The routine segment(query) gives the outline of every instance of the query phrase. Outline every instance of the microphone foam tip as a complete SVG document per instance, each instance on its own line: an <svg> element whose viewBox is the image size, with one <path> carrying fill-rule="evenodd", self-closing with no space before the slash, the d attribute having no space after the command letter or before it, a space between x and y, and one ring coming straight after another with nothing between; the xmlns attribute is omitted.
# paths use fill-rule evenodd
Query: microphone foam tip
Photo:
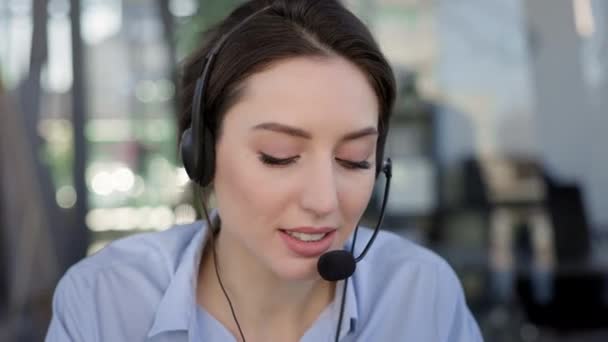
<svg viewBox="0 0 608 342"><path fill-rule="evenodd" d="M319 258L317 266L318 271L322 278L328 281L336 281L345 279L351 276L354 272L356 268L356 262L353 256L350 252L343 250L334 250L336 251L331 251L324 254Z"/></svg>

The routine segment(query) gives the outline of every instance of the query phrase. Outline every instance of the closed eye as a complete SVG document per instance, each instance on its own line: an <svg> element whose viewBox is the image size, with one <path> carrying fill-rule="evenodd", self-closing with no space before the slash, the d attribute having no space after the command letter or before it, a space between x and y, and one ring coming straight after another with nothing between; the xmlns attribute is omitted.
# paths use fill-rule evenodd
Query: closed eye
<svg viewBox="0 0 608 342"><path fill-rule="evenodd" d="M360 169L370 169L371 167L371 163L367 161L352 161L336 158L336 160L342 164L345 168L353 170Z"/></svg>
<svg viewBox="0 0 608 342"><path fill-rule="evenodd" d="M259 154L259 159L265 164L271 166L286 166L294 162L301 157L297 156L294 156L286 158L277 158L261 152Z"/></svg>
<svg viewBox="0 0 608 342"><path fill-rule="evenodd" d="M294 156L286 158L279 158L260 152L259 157L260 161L265 164L274 167L282 167L287 166L297 161L301 156ZM347 169L352 170L363 170L371 168L371 163L367 161L353 161L337 158L336 159L341 165Z"/></svg>

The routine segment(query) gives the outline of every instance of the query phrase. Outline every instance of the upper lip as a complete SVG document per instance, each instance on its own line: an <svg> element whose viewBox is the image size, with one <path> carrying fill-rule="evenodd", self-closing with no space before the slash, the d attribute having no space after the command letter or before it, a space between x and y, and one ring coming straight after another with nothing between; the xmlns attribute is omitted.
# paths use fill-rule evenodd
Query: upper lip
<svg viewBox="0 0 608 342"><path fill-rule="evenodd" d="M295 228L282 229L291 232L295 232L311 234L328 233L333 231L337 229L336 228L330 227L293 227Z"/></svg>

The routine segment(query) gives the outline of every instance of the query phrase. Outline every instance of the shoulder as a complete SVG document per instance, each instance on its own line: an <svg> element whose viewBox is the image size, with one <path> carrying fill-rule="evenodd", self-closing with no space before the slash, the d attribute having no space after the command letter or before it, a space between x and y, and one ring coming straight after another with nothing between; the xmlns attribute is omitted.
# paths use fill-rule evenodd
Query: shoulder
<svg viewBox="0 0 608 342"><path fill-rule="evenodd" d="M450 265L441 257L429 249L400 236L395 233L386 231L380 231L377 236L373 244L365 258L361 261L360 265L363 270L370 271L391 277L398 277L418 275L447 276L455 275ZM360 253L372 234L372 230L367 228L361 228L356 246L355 254Z"/></svg>
<svg viewBox="0 0 608 342"><path fill-rule="evenodd" d="M451 266L440 256L428 249L393 233L382 231L378 235L373 245L366 256L358 265L353 279L358 304L361 309L360 314L364 321L374 315L394 317L400 322L394 322L396 327L404 327L405 321L421 323L410 328L425 336L422 340L479 341L479 330L467 306L461 283ZM372 231L368 229L361 229L355 254L359 254L371 236Z"/></svg>
<svg viewBox="0 0 608 342"><path fill-rule="evenodd" d="M191 224L175 226L161 232L145 233L137 234L113 241L96 253L80 261L69 269L66 275L76 278L95 278L101 274L115 272L129 272L138 271L150 273L173 273L178 266L184 252L194 236L201 228L200 221Z"/></svg>
<svg viewBox="0 0 608 342"><path fill-rule="evenodd" d="M122 331L120 322L128 317L130 323L128 331L123 331L121 338L141 339L142 334L149 329L157 307L182 260L185 252L197 233L203 233L199 222L188 225L176 226L162 232L138 234L114 241L97 253L82 260L70 268L58 283L53 299L53 316L49 335L62 331L69 331L70 335L89 334L109 339L116 338L107 334ZM85 338L75 340L90 340Z"/></svg>
<svg viewBox="0 0 608 342"><path fill-rule="evenodd" d="M58 286L59 291L63 282L70 282L79 289L96 292L118 290L115 294L125 295L129 290L134 292L151 291L162 292L170 282L171 278L182 261L183 254L196 234L201 231L201 224L198 222L187 225L175 226L165 231L159 232L137 234L112 242L95 254L84 259L71 267L66 273Z"/></svg>
<svg viewBox="0 0 608 342"><path fill-rule="evenodd" d="M398 293L402 297L409 294L417 296L422 294L427 300L427 304L431 297L448 294L455 296L461 295L462 289L459 280L450 265L441 257L432 251L392 232L380 231L372 246L366 255L357 266L357 270L354 283L361 288L363 295L378 297L385 295L394 287L400 289ZM358 256L373 233L370 229L364 228L360 230L355 252ZM424 291L418 294L417 291Z"/></svg>

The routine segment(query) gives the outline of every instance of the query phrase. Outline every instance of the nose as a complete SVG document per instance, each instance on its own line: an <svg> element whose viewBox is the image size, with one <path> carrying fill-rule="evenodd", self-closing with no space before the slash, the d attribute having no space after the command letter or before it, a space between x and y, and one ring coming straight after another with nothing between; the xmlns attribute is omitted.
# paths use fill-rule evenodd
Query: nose
<svg viewBox="0 0 608 342"><path fill-rule="evenodd" d="M301 204L304 209L319 218L327 216L338 209L338 190L336 177L333 163L323 162L311 167L305 176L301 196Z"/></svg>

